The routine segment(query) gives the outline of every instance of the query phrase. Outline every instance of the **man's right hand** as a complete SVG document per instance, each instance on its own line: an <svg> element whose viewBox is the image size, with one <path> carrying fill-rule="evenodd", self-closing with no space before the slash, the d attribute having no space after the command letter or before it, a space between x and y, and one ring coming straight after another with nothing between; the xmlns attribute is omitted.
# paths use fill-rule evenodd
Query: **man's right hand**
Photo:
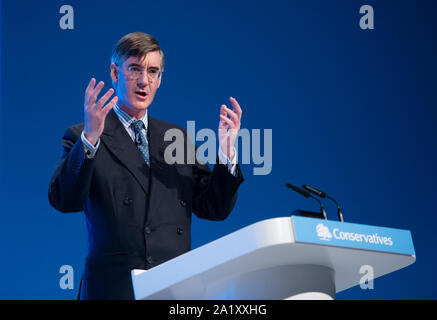
<svg viewBox="0 0 437 320"><path fill-rule="evenodd" d="M95 146L104 130L104 125L106 117L109 112L118 101L118 97L114 96L109 103L104 106L105 104L114 92L114 89L109 89L97 102L97 97L104 85L103 81L99 82L95 88L96 79L92 78L86 90L85 94L84 113L85 123L84 134L87 140Z"/></svg>

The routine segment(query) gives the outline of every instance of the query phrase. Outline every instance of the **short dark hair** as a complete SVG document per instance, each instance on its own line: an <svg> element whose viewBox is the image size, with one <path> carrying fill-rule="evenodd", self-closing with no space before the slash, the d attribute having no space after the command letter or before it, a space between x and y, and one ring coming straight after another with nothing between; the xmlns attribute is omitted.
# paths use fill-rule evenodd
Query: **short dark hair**
<svg viewBox="0 0 437 320"><path fill-rule="evenodd" d="M112 52L111 61L119 66L121 66L124 61L133 56L134 57L142 58L146 56L148 52L159 51L161 56L161 71L163 71L165 61L164 54L157 40L152 36L148 34L141 32L134 32L126 35L121 38L114 47Z"/></svg>

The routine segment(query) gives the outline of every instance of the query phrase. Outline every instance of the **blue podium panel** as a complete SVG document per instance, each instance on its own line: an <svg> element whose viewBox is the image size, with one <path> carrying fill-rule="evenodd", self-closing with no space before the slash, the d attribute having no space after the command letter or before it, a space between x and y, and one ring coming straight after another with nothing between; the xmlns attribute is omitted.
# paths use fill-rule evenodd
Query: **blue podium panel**
<svg viewBox="0 0 437 320"><path fill-rule="evenodd" d="M409 230L405 230L381 227L317 219L295 216L291 218L296 243L309 243L323 245L361 249L378 251L410 255L415 255L411 233Z"/></svg>

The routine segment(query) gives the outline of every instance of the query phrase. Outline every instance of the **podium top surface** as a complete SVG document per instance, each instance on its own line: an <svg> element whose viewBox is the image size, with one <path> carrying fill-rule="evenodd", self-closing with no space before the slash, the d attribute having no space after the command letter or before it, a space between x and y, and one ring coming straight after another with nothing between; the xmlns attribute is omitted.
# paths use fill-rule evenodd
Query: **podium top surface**
<svg viewBox="0 0 437 320"><path fill-rule="evenodd" d="M164 298L170 294L176 298L180 298L171 290L182 283L193 282L205 290L214 282L263 269L286 265L316 265L328 267L334 270L336 293L359 284L363 275L360 270L364 266L371 266L376 278L403 268L415 262L416 258L410 231L317 219L293 216L293 217L274 218L255 223L177 257L149 270L132 270L133 287L137 299Z"/></svg>

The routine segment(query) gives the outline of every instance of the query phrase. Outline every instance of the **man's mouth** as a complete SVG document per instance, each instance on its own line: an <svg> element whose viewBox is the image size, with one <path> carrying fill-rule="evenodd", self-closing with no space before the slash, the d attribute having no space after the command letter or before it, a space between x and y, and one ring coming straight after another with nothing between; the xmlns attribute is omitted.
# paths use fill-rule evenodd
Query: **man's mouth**
<svg viewBox="0 0 437 320"><path fill-rule="evenodd" d="M136 92L136 96L143 100L144 99L147 97L147 93L143 91L136 91L135 94Z"/></svg>

